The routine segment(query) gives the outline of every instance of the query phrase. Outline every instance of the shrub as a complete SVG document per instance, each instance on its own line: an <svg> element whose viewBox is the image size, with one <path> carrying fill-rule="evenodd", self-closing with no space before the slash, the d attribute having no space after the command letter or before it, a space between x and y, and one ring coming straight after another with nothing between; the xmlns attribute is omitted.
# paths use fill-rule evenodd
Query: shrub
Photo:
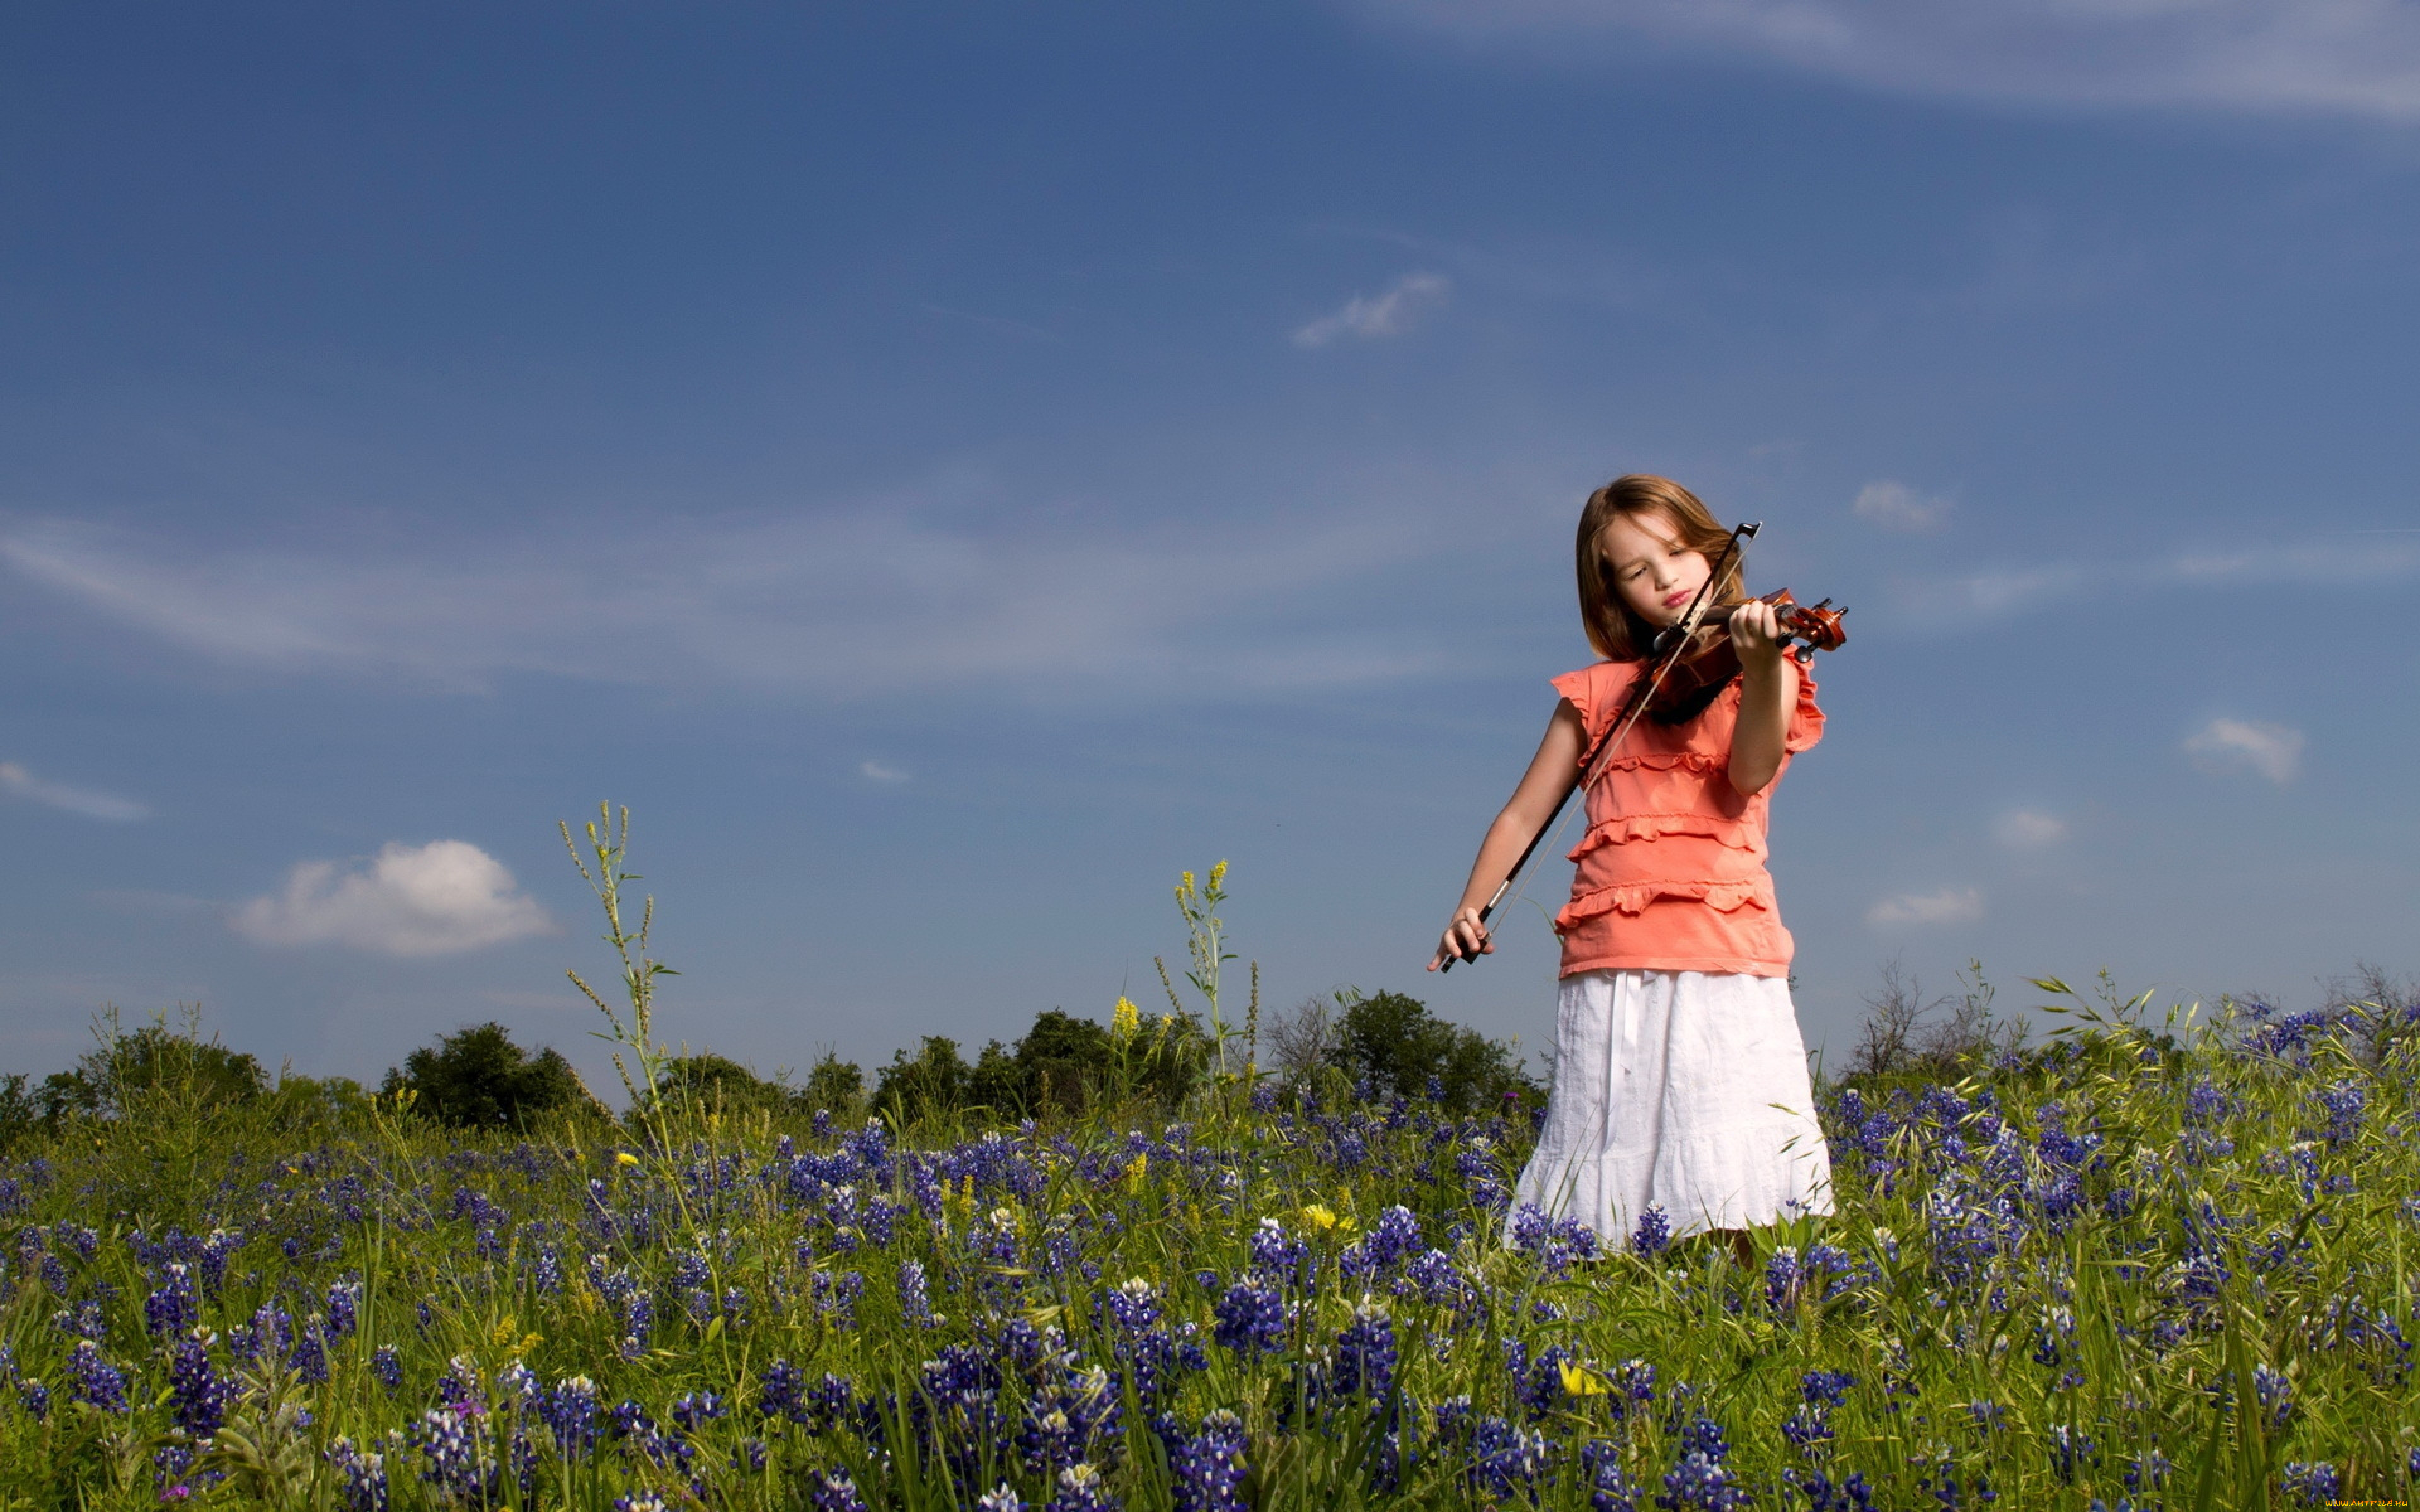
<svg viewBox="0 0 2420 1512"><path fill-rule="evenodd" d="M566 1059L551 1047L535 1057L512 1041L502 1024L491 1022L465 1028L411 1053L401 1069L390 1068L380 1090L386 1097L407 1088L415 1094L415 1108L425 1116L459 1127L526 1127L536 1116L586 1102L585 1088Z"/></svg>

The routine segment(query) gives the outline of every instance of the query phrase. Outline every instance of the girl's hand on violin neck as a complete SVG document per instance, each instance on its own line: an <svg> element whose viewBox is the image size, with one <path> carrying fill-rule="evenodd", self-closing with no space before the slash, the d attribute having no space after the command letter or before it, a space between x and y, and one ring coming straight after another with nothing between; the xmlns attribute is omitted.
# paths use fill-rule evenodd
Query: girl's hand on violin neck
<svg viewBox="0 0 2420 1512"><path fill-rule="evenodd" d="M1456 913L1442 935L1438 949L1426 969L1434 972L1450 960L1466 961L1487 953L1494 953L1494 943L1481 921L1479 908L1466 907Z"/></svg>
<svg viewBox="0 0 2420 1512"><path fill-rule="evenodd" d="M1783 632L1775 605L1752 599L1739 606L1729 618L1729 632L1745 678L1761 683L1777 673L1783 654Z"/></svg>

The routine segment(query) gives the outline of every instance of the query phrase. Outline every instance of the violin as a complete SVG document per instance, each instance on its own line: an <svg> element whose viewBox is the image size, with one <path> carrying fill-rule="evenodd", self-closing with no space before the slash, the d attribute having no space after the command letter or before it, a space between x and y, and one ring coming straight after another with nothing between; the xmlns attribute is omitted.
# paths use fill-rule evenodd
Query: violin
<svg viewBox="0 0 2420 1512"><path fill-rule="evenodd" d="M1742 670L1735 646L1728 633L1728 619L1743 603L1713 605L1686 630L1677 625L1659 634L1649 652L1652 664L1672 657L1661 681L1642 677L1633 697L1645 697L1645 717L1660 725L1678 725L1700 713ZM1802 667L1810 661L1815 650L1837 651L1847 640L1841 621L1847 609L1832 608L1828 597L1813 605L1798 605L1787 588L1746 601L1774 605L1783 644L1801 641L1794 654ZM1624 718L1639 711L1625 707Z"/></svg>

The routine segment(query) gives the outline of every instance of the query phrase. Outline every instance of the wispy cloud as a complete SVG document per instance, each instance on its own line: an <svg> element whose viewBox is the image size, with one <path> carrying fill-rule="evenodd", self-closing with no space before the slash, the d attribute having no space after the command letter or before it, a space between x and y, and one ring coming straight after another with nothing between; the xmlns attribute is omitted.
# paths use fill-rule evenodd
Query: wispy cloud
<svg viewBox="0 0 2420 1512"><path fill-rule="evenodd" d="M1938 529L1949 512L1951 502L1944 497L1923 494L1904 484L1891 480L1878 480L1864 486L1853 502L1853 513L1860 519L1892 530L1918 532Z"/></svg>
<svg viewBox="0 0 2420 1512"><path fill-rule="evenodd" d="M2238 112L2298 112L2420 120L2420 8L2394 0L1354 0L1355 8L1385 24L1408 26L1471 45L1509 48L1567 63L1598 59L1617 49L1635 54L1641 40L1672 48L1758 58L1872 87L1933 96L2068 105L2183 106Z"/></svg>
<svg viewBox="0 0 2420 1512"><path fill-rule="evenodd" d="M2140 592L2251 584L2318 584L2397 582L2420 577L2420 545L2393 541L2347 551L2343 547L2292 546L2201 547L2168 557L2130 562L2118 560L2055 562L1957 573L1904 587L1904 602L1916 609L1960 614L2000 615L2027 609L2088 590Z"/></svg>
<svg viewBox="0 0 2420 1512"><path fill-rule="evenodd" d="M889 785L904 784L909 780L910 774L905 770L879 761L869 759L861 764L860 772L862 777L874 782Z"/></svg>
<svg viewBox="0 0 2420 1512"><path fill-rule="evenodd" d="M2249 770L2279 785L2290 782L2298 771L2306 738L2301 732L2279 724L2217 717L2187 738L2182 747L2204 769L2218 772Z"/></svg>
<svg viewBox="0 0 2420 1512"><path fill-rule="evenodd" d="M88 818L122 823L146 819L150 813L148 807L130 799L39 779L20 764L0 763L0 792Z"/></svg>
<svg viewBox="0 0 2420 1512"><path fill-rule="evenodd" d="M879 499L852 508L746 519L660 518L396 549L385 544L307 551L238 542L206 548L55 519L0 532L0 563L104 615L220 662L277 671L410 677L438 687L479 692L514 674L844 696L954 687L1264 690L1350 685L1435 671L1449 657L1439 638L1417 625L1379 625L1335 612L1342 587L1429 550L1419 524L1396 515L1382 531L1345 509L1208 535L1178 522L1125 530L1043 517L1011 532L995 517L967 524L920 508L916 500ZM1221 625L1220 657L1205 667L1195 647L1203 623Z"/></svg>
<svg viewBox="0 0 2420 1512"><path fill-rule="evenodd" d="M1877 927L1923 926L1973 921L1982 918L1983 904L1979 889L1947 887L1931 893L1896 895L1877 902L1866 912L1867 922Z"/></svg>
<svg viewBox="0 0 2420 1512"><path fill-rule="evenodd" d="M229 921L237 932L259 943L276 946L334 944L403 958L459 953L549 931L554 926L543 906L520 892L507 868L469 841L446 840L414 847L392 841L366 864L346 868L334 861L305 861L293 868L281 893L256 898L239 907Z"/></svg>
<svg viewBox="0 0 2420 1512"><path fill-rule="evenodd" d="M1451 287L1445 276L1428 272L1407 273L1388 290L1374 297L1353 296L1340 310L1311 321L1294 332L1292 339L1296 346L1311 349L1325 347L1342 337L1374 339L1405 333L1424 311L1443 301Z"/></svg>
<svg viewBox="0 0 2420 1512"><path fill-rule="evenodd" d="M2001 814L1993 825L1994 835L2002 844L2015 850L2040 850L2055 844L2065 839L2070 830L2066 821L2055 815L2032 810L2014 810Z"/></svg>

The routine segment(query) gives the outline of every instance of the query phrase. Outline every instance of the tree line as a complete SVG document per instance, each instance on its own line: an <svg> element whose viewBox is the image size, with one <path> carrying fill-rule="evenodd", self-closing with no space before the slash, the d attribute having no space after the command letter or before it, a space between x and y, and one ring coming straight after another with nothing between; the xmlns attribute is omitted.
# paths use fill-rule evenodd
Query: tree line
<svg viewBox="0 0 2420 1512"><path fill-rule="evenodd" d="M38 1081L25 1072L0 1076L0 1145L81 1119L116 1119L136 1114L147 1099L172 1097L185 1109L242 1109L296 1124L368 1114L375 1095L400 1117L459 1129L522 1130L566 1116L618 1121L557 1049L522 1046L500 1022L466 1025L414 1050L386 1072L375 1094L351 1078L271 1074L257 1057L201 1033L197 1008L172 1024L164 1015L129 1032L109 1010L96 1025L96 1045L71 1067ZM752 1066L709 1051L669 1058L632 1114L672 1109L853 1122L877 1115L899 1126L928 1119L1072 1119L1103 1108L1143 1104L1170 1114L1212 1075L1214 1039L1197 1014L1181 1010L1145 1018L1125 1005L1109 1025L1047 1009L1014 1041L990 1041L970 1060L951 1037L924 1035L868 1077L861 1067L828 1049L801 1078L760 1075ZM1508 1041L1442 1020L1407 994L1345 990L1311 999L1273 1024L1264 1048L1255 1022L1242 1057L1262 1084L1295 1092L1425 1100L1457 1112L1544 1094Z"/></svg>

